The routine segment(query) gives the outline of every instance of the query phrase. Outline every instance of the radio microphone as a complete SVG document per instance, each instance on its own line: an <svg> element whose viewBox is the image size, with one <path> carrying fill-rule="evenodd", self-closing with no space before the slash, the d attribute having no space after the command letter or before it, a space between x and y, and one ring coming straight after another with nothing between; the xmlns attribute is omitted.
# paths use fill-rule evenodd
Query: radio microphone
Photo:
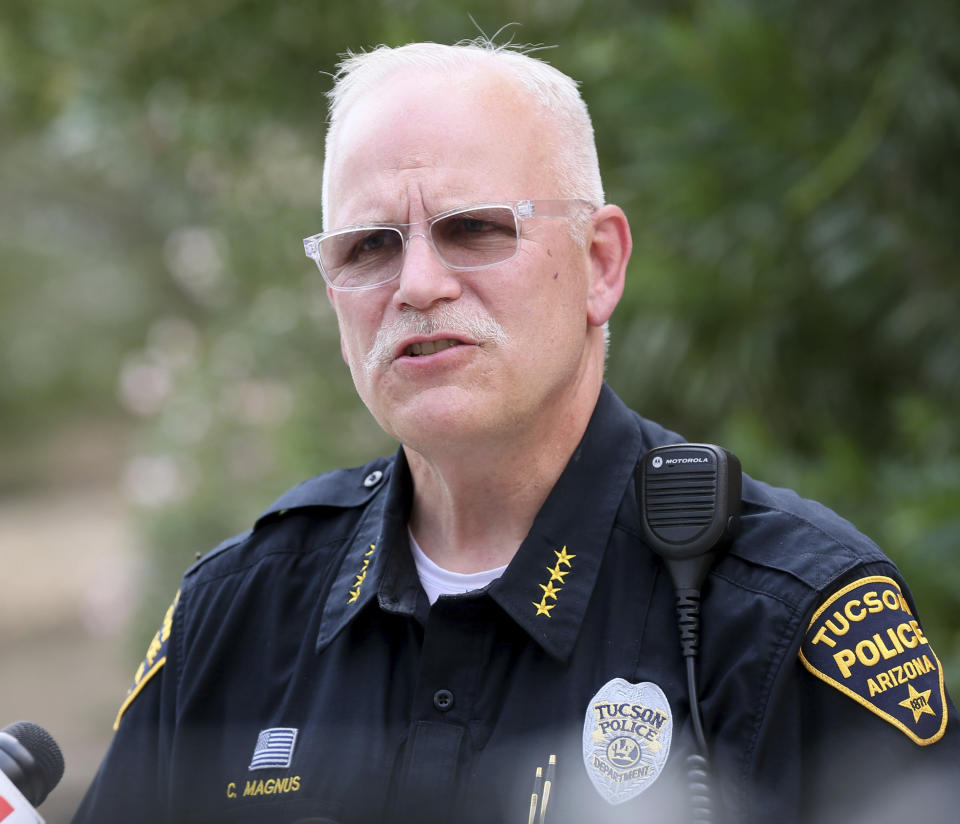
<svg viewBox="0 0 960 824"><path fill-rule="evenodd" d="M636 467L643 530L646 541L666 562L678 593L688 590L697 591L716 557L738 530L741 490L741 467L737 457L721 447L707 444L678 444L651 449Z"/></svg>
<svg viewBox="0 0 960 824"><path fill-rule="evenodd" d="M62 777L64 770L64 760L59 747L47 731L38 725L27 721L19 721L0 730L0 824L43 824L43 820L35 810L45 799Z"/></svg>
<svg viewBox="0 0 960 824"><path fill-rule="evenodd" d="M706 444L675 444L652 449L639 461L635 472L643 533L646 543L663 558L674 584L682 653L685 660L688 696L694 733L700 752L688 757L688 773L691 785L694 821L703 824L710 821L712 810L708 748L699 705L696 670L700 628L700 588L710 567L732 539L739 526L742 475L740 462L735 455L717 446Z"/></svg>

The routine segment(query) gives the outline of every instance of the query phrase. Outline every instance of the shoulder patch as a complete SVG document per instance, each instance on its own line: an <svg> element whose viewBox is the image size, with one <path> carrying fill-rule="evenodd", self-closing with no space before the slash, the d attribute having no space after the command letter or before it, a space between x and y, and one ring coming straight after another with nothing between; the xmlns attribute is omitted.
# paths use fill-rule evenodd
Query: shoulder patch
<svg viewBox="0 0 960 824"><path fill-rule="evenodd" d="M171 632L174 612L180 597L179 589L172 603L165 614L162 625L150 643L145 657L139 666L134 676L134 680L118 712L113 728L116 731L125 712L150 679L162 668L166 661L167 647Z"/></svg>
<svg viewBox="0 0 960 824"><path fill-rule="evenodd" d="M945 734L947 715L943 669L917 621L911 613L898 583L885 575L860 578L836 592L820 607L811 620L799 654L800 661L814 675L856 701L901 731L920 746L933 744Z"/></svg>

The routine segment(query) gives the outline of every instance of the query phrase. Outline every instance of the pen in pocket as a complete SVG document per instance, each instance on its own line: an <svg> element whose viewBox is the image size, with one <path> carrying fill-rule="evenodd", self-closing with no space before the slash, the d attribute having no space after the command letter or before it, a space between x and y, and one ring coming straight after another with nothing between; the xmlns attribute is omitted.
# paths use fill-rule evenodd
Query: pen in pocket
<svg viewBox="0 0 960 824"><path fill-rule="evenodd" d="M539 765L536 769L534 787L531 795L528 816L528 824L545 824L552 791L555 783L557 758L556 754L550 754L546 771Z"/></svg>

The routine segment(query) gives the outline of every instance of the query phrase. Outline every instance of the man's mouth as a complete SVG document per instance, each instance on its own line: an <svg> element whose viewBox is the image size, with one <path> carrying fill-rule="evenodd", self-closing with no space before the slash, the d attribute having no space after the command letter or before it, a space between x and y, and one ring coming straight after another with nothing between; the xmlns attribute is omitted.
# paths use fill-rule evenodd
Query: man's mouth
<svg viewBox="0 0 960 824"><path fill-rule="evenodd" d="M495 351L509 340L503 326L481 311L442 304L426 313L406 308L401 313L378 329L370 349L363 361L363 367L371 373L389 368L400 359L437 355L442 356L442 351L458 346L466 346L473 352Z"/></svg>
<svg viewBox="0 0 960 824"><path fill-rule="evenodd" d="M461 341L453 339L440 339L442 340L424 341L413 343L406 347L403 352L403 356L419 357L417 356L436 354L434 353L456 346L461 345Z"/></svg>

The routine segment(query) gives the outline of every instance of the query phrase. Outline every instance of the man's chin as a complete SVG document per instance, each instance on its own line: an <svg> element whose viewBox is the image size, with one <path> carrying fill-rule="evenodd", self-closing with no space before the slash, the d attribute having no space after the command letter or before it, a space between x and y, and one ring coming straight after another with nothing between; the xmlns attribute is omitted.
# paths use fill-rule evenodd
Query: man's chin
<svg viewBox="0 0 960 824"><path fill-rule="evenodd" d="M456 387L436 387L419 391L411 396L392 404L387 408L381 406L374 415L381 427L396 440L421 452L434 448L456 447L459 442L465 446L481 438L497 425L495 412L475 394Z"/></svg>

